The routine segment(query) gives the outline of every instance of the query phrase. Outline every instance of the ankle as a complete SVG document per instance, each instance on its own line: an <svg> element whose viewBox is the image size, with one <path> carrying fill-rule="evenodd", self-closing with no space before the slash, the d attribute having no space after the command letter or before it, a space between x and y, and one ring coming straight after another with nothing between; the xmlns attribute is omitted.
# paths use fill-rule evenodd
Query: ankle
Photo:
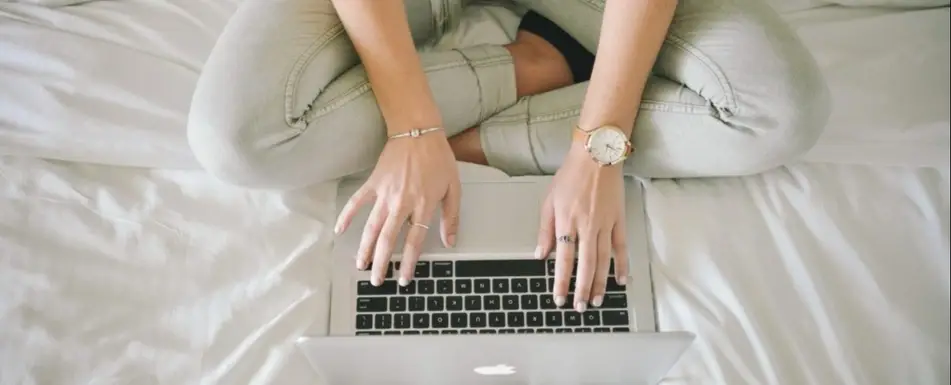
<svg viewBox="0 0 951 385"><path fill-rule="evenodd" d="M553 90L573 84L571 70L566 59L553 45L534 33L521 30L517 33L515 41L506 46L513 58L516 77L516 92L518 97L533 95Z"/></svg>

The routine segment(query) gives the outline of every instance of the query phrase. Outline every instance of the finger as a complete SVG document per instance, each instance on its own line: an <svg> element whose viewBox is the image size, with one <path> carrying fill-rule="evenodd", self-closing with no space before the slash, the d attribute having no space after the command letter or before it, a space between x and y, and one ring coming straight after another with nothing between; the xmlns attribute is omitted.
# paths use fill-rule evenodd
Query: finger
<svg viewBox="0 0 951 385"><path fill-rule="evenodd" d="M375 247L378 237L386 218L386 212L385 207L382 201L378 200L371 211L365 225L356 257L356 267L360 270L365 270L369 265L372 258L372 253Z"/></svg>
<svg viewBox="0 0 951 385"><path fill-rule="evenodd" d="M409 224L402 254L399 284L402 286L407 286L414 276L416 262L420 259L423 245L428 231L428 225L432 219L434 208L424 207L419 207L410 218Z"/></svg>
<svg viewBox="0 0 951 385"><path fill-rule="evenodd" d="M606 231L602 231L598 236L597 247L597 262L591 286L591 305L594 307L599 307L602 305L605 293L608 275L609 275L611 262L612 236L610 232Z"/></svg>
<svg viewBox="0 0 951 385"><path fill-rule="evenodd" d="M579 238L579 244L577 262L578 266L575 286L574 305L575 310L579 312L583 312L587 310L587 305L590 300L590 294L592 281L596 270L598 253L598 233L593 231L585 231Z"/></svg>
<svg viewBox="0 0 951 385"><path fill-rule="evenodd" d="M335 234L341 234L349 227L352 222L353 218L362 206L374 200L376 195L373 189L363 186L353 194L343 208L338 216L334 229Z"/></svg>
<svg viewBox="0 0 951 385"><path fill-rule="evenodd" d="M554 208L549 197L542 204L540 222L538 234L537 246L534 255L536 259L543 259L549 256L554 246L555 238L555 221Z"/></svg>
<svg viewBox="0 0 951 385"><path fill-rule="evenodd" d="M372 279L381 282L385 279L390 259L394 249L397 238L406 220L407 215L397 208L392 208L389 212L377 239L373 255ZM401 263L401 270L407 263Z"/></svg>
<svg viewBox="0 0 951 385"><path fill-rule="evenodd" d="M626 285L629 274L629 262L627 251L627 243L626 216L622 215L615 225L612 234L612 242L614 254L615 278L619 285Z"/></svg>
<svg viewBox="0 0 951 385"><path fill-rule="evenodd" d="M441 233L441 238L444 246L448 248L455 246L458 229L459 216L461 197L461 185L457 182L450 184L446 197L445 195L442 208ZM427 218L427 225L429 223Z"/></svg>
<svg viewBox="0 0 951 385"><path fill-rule="evenodd" d="M576 232L574 228L568 220L562 220L556 216L556 236L558 239L556 245L555 279L553 293L555 304L559 307L565 306L571 277L574 266ZM561 237L570 237L569 241Z"/></svg>

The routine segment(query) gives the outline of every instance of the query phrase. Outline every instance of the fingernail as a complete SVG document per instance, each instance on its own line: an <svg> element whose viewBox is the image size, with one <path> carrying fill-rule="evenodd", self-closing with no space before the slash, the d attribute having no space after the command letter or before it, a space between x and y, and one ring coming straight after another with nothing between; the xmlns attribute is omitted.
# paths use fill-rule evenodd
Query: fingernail
<svg viewBox="0 0 951 385"><path fill-rule="evenodd" d="M622 286L627 284L627 278L626 276L622 276L617 279L617 283Z"/></svg>
<svg viewBox="0 0 951 385"><path fill-rule="evenodd" d="M542 257L542 250L540 246L536 247L534 254L535 259L541 259Z"/></svg>
<svg viewBox="0 0 951 385"><path fill-rule="evenodd" d="M575 308L577 312L585 312L586 310L586 305L584 302L580 302L580 301L575 303Z"/></svg>
<svg viewBox="0 0 951 385"><path fill-rule="evenodd" d="M449 236L448 234L447 240L449 244L450 247L455 247L456 241L456 235L454 234L450 234Z"/></svg>
<svg viewBox="0 0 951 385"><path fill-rule="evenodd" d="M409 280L405 278L401 277L400 277L398 281L399 286L403 286L404 287L408 285L409 284Z"/></svg>
<svg viewBox="0 0 951 385"><path fill-rule="evenodd" d="M356 262L356 267L358 270L362 270L366 269L366 263L364 260L360 259L359 258Z"/></svg>
<svg viewBox="0 0 951 385"><path fill-rule="evenodd" d="M592 300L592 306L595 307L599 307L602 305L603 301L603 296L599 296L601 295L597 296Z"/></svg>
<svg viewBox="0 0 951 385"><path fill-rule="evenodd" d="M555 296L554 298L554 302L558 308L564 306L566 299L564 296Z"/></svg>
<svg viewBox="0 0 951 385"><path fill-rule="evenodd" d="M335 224L334 230L333 230L336 235L339 235L341 231L340 225L338 223L336 226Z"/></svg>
<svg viewBox="0 0 951 385"><path fill-rule="evenodd" d="M378 276L374 275L371 279L371 284L374 286L380 286L382 283L382 279Z"/></svg>

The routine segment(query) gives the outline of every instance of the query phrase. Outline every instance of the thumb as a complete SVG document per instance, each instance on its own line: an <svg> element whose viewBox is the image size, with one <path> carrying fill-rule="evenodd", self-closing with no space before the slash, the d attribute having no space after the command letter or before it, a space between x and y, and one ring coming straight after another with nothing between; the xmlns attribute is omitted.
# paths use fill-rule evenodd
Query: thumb
<svg viewBox="0 0 951 385"><path fill-rule="evenodd" d="M459 216L461 197L461 186L458 181L450 184L446 195L443 201L441 224L441 236L444 246L448 248L455 246L459 222Z"/></svg>

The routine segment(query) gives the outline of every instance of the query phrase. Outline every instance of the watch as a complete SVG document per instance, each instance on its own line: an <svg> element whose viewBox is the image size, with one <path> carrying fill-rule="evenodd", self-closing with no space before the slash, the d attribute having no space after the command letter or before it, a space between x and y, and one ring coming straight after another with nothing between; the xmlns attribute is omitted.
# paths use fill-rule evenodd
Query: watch
<svg viewBox="0 0 951 385"><path fill-rule="evenodd" d="M603 166L608 166L617 164L623 162L633 150L633 146L625 133L619 127L607 125L599 127L589 131L584 130L576 126L576 139L582 140L585 148L594 161Z"/></svg>

